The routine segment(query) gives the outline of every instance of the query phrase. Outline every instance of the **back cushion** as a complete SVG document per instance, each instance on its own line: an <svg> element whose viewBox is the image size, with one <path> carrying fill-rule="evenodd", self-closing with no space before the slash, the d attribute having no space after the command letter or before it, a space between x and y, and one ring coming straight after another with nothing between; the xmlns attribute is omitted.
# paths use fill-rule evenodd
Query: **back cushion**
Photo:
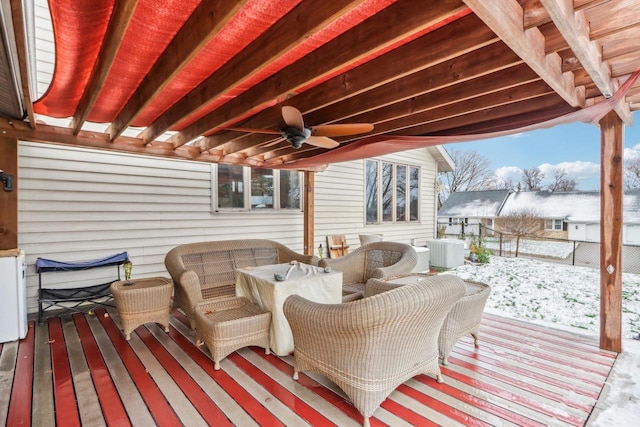
<svg viewBox="0 0 640 427"><path fill-rule="evenodd" d="M187 269L192 270L198 275L202 289L235 284L235 272L236 268L242 268L250 266L254 266L270 264L276 264L278 260L277 248L249 248L247 249L238 249L214 250L207 252L188 254L182 255L182 262Z"/></svg>
<svg viewBox="0 0 640 427"><path fill-rule="evenodd" d="M231 251L234 262L235 268L243 268L249 266L255 266L271 264L275 264L278 262L277 251L275 248L250 248L248 249L236 249Z"/></svg>
<svg viewBox="0 0 640 427"><path fill-rule="evenodd" d="M386 267L394 264L398 262L402 257L402 253L397 251L381 250L376 249L367 251L366 259L365 264L365 281L372 277L373 271L378 268Z"/></svg>
<svg viewBox="0 0 640 427"><path fill-rule="evenodd" d="M200 253L186 254L182 256L182 260L186 268L194 271L198 275L202 289L206 289L215 286L235 283L235 270L232 255L229 250L223 250L221 251L213 251Z"/></svg>

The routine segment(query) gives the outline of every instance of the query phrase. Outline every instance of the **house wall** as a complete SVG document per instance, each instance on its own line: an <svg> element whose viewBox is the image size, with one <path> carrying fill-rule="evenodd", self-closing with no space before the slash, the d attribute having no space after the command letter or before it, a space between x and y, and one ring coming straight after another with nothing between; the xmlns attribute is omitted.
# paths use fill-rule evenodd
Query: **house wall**
<svg viewBox="0 0 640 427"><path fill-rule="evenodd" d="M18 147L20 180L20 191L18 197L18 245L27 255L27 291L29 312L36 312L38 279L34 266L37 257L68 261L94 259L127 250L133 263L133 277L168 276L164 266L164 255L178 244L200 241L251 238L264 238L278 241L299 252L303 250L303 211L211 212L212 164L26 142L20 142ZM316 247L330 234L345 234L352 248L358 247L358 233L383 233L385 239L407 242L412 236L423 242L433 236L435 163L426 150L416 150L420 153L385 156L390 161L407 162L422 167L421 224L395 224L364 226L364 160L333 165L316 176ZM43 283L51 285L73 287L104 282L111 279L116 269L107 268L80 272L43 274Z"/></svg>
<svg viewBox="0 0 640 427"><path fill-rule="evenodd" d="M640 245L640 224L625 224L623 228L623 243L630 245Z"/></svg>
<svg viewBox="0 0 640 427"><path fill-rule="evenodd" d="M411 238L415 238L417 245L424 246L427 240L435 237L435 195L436 163L425 149L392 154L375 159L421 167L421 178L420 187L421 195L420 222L412 222L373 224L365 224L365 183L364 174L365 160L360 160L330 165L326 171L316 174L315 203L315 242L316 254L320 242L325 247L327 234L344 234L351 250L360 246L358 234L383 234L383 240L395 241L409 244Z"/></svg>

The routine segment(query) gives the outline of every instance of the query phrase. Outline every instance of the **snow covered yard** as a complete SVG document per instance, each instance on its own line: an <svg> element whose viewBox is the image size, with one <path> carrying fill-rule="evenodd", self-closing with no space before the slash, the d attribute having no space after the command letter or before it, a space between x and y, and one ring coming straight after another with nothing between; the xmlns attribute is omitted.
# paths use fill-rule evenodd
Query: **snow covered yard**
<svg viewBox="0 0 640 427"><path fill-rule="evenodd" d="M593 335L599 335L600 285L600 270L592 268L564 265L523 258L506 258L491 255L489 264L468 264L446 272L458 275L462 278L488 283L493 288L486 307L517 317L539 320L582 329ZM623 273L623 337L629 338L637 337L640 332L640 275Z"/></svg>
<svg viewBox="0 0 640 427"><path fill-rule="evenodd" d="M519 247L519 253L528 255L541 256L564 259L568 257L573 252L574 246L573 241L562 241L540 240L521 239ZM500 246L499 239L492 237L485 237L483 244L488 248L495 251L499 250ZM516 247L516 242L515 238L509 239L504 238L502 244L502 249L508 251L515 251Z"/></svg>

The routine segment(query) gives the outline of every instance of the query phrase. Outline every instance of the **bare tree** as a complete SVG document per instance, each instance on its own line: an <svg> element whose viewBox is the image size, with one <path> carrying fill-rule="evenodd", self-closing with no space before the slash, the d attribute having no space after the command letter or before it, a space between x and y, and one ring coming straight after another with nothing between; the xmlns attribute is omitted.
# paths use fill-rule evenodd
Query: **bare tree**
<svg viewBox="0 0 640 427"><path fill-rule="evenodd" d="M520 240L524 237L531 236L535 236L539 234L543 227L544 221L537 210L533 209L522 209L512 211L503 216L500 217L500 223L505 232L516 237L516 242L515 257L518 257Z"/></svg>
<svg viewBox="0 0 640 427"><path fill-rule="evenodd" d="M491 168L489 159L475 151L451 150L450 155L455 164L455 170L451 172L447 172L441 173L439 177L440 185L440 190L439 195L440 201L444 201L451 192L459 192L490 189L496 178Z"/></svg>
<svg viewBox="0 0 640 427"><path fill-rule="evenodd" d="M544 178L544 173L537 167L530 169L524 169L522 173L521 182L523 191L537 191L541 190L541 182Z"/></svg>
<svg viewBox="0 0 640 427"><path fill-rule="evenodd" d="M632 160L625 162L624 180L624 184L626 189L636 189L640 188L640 157Z"/></svg>
<svg viewBox="0 0 640 427"><path fill-rule="evenodd" d="M569 178L566 177L567 173L565 169L557 166L554 170L554 181L552 184L548 185L547 189L552 192L562 192L575 191L577 187L577 183L575 179Z"/></svg>

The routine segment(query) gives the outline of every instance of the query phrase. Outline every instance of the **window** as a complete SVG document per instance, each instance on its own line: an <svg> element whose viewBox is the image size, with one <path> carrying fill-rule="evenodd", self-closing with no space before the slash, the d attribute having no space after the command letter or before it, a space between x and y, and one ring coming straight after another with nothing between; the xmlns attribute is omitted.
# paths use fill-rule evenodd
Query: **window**
<svg viewBox="0 0 640 427"><path fill-rule="evenodd" d="M547 230L551 230L562 231L563 229L563 220L561 219L546 219L545 222L545 229Z"/></svg>
<svg viewBox="0 0 640 427"><path fill-rule="evenodd" d="M382 222L406 222L419 221L420 193L419 183L420 179L420 168L413 166L370 160L365 160L365 212L367 224L378 224Z"/></svg>
<svg viewBox="0 0 640 427"><path fill-rule="evenodd" d="M365 169L365 187L366 197L365 201L366 217L366 224L376 224L379 222L378 209L378 162L369 160L366 160Z"/></svg>
<svg viewBox="0 0 640 427"><path fill-rule="evenodd" d="M214 210L256 210L301 209L301 179L300 172L253 168L231 165L213 165L212 174L216 184L216 193L214 197Z"/></svg>
<svg viewBox="0 0 640 427"><path fill-rule="evenodd" d="M280 173L280 184L279 188L280 192L280 209L301 209L301 180L300 173L295 171L288 171L282 170Z"/></svg>

